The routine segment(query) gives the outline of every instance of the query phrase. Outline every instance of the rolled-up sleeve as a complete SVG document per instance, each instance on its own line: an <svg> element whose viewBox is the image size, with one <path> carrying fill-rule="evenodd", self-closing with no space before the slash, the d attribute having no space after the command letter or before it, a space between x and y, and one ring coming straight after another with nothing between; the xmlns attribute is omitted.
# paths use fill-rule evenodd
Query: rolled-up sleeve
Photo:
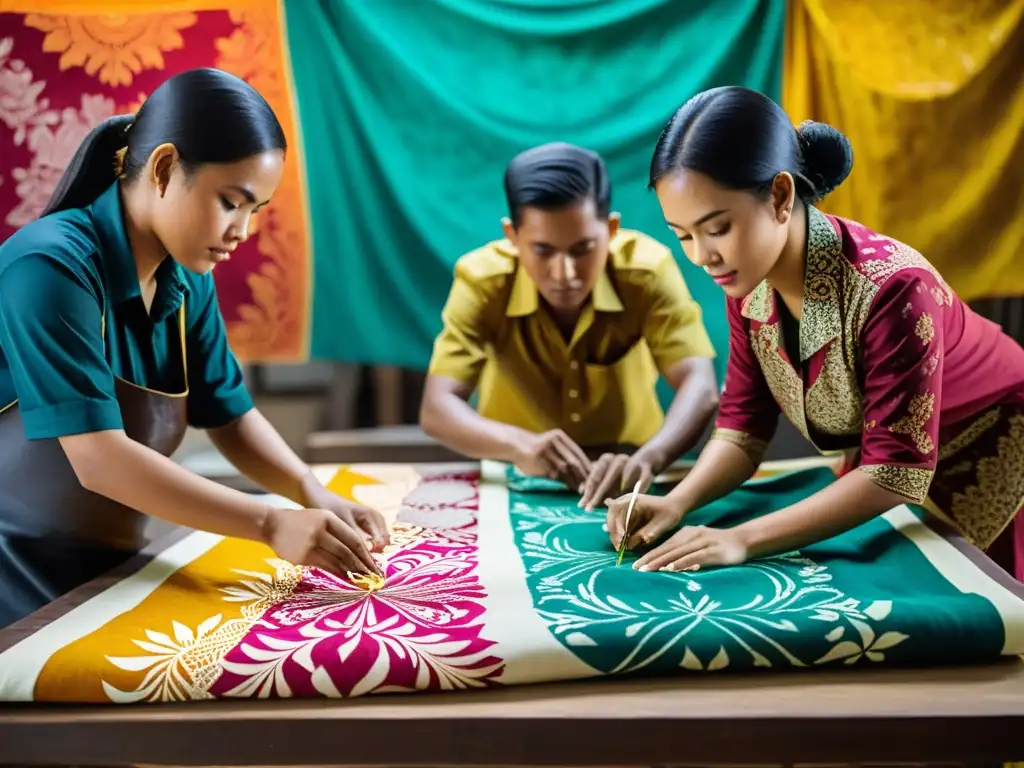
<svg viewBox="0 0 1024 768"><path fill-rule="evenodd" d="M113 377L104 350L102 298L97 287L67 264L43 254L27 254L13 261L0 275L0 344L9 364L27 439L46 439L123 428Z"/></svg>
<svg viewBox="0 0 1024 768"><path fill-rule="evenodd" d="M862 334L861 343L864 378L864 424L859 469L881 486L919 503L925 499L936 467L943 360L943 309L931 297L940 287L935 277L925 270L898 274L884 284L875 298Z"/></svg>
<svg viewBox="0 0 1024 768"><path fill-rule="evenodd" d="M719 411L711 438L733 443L743 449L755 465L760 464L777 427L780 409L772 394L751 346L746 320L742 315L739 301L727 298L727 311L730 333L730 348L725 385L720 400Z"/></svg>
<svg viewBox="0 0 1024 768"><path fill-rule="evenodd" d="M254 407L245 383L242 369L229 345L224 321L219 309L212 274L207 274L197 283L198 287L190 292L186 300L188 330L186 336L186 356L188 367L188 421L191 426L201 429L214 429L225 425L246 413Z"/></svg>

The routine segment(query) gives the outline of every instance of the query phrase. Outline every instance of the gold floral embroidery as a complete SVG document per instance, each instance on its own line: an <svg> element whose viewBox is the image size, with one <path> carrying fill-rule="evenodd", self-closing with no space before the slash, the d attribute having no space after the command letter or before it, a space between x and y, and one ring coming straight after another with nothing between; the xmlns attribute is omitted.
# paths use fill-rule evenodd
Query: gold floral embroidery
<svg viewBox="0 0 1024 768"><path fill-rule="evenodd" d="M944 461L951 458L974 442L985 432L997 424L1001 415L1001 409L997 407L991 409L970 424L966 428L940 447L938 457L939 461Z"/></svg>
<svg viewBox="0 0 1024 768"><path fill-rule="evenodd" d="M929 455L934 449L934 443L931 437L925 429L925 426L933 414L935 397L934 393L926 393L922 395L914 395L911 399L908 409L908 413L889 427L890 432L909 435L914 442L919 452L923 455Z"/></svg>
<svg viewBox="0 0 1024 768"><path fill-rule="evenodd" d="M806 395L806 418L816 429L826 434L839 436L857 434L862 430L863 419L862 400L853 371L846 364L839 341L835 340L828 346L822 368Z"/></svg>
<svg viewBox="0 0 1024 768"><path fill-rule="evenodd" d="M923 371L926 376L932 376L936 370L940 360L941 350L939 350L927 359L923 366Z"/></svg>
<svg viewBox="0 0 1024 768"><path fill-rule="evenodd" d="M891 465L863 465L857 468L866 474L879 486L908 498L919 504L923 502L926 497L934 474L932 470L920 468L895 466Z"/></svg>
<svg viewBox="0 0 1024 768"><path fill-rule="evenodd" d="M911 302L907 302L903 309L901 311L901 316L905 319L912 312L914 307Z"/></svg>
<svg viewBox="0 0 1024 768"><path fill-rule="evenodd" d="M779 355L780 327L778 323L761 325L758 330L750 332L752 347L771 391L780 408L794 426L809 440L809 437L805 421L803 403L803 382L801 376Z"/></svg>
<svg viewBox="0 0 1024 768"><path fill-rule="evenodd" d="M763 281L741 302L741 314L745 317L766 324L770 319L773 307L773 291L767 281Z"/></svg>
<svg viewBox="0 0 1024 768"><path fill-rule="evenodd" d="M804 291L800 327L800 361L806 360L828 343L842 334L842 314L840 310L840 284L844 275L845 260L840 239L829 220L815 208L808 208L808 237Z"/></svg>
<svg viewBox="0 0 1024 768"><path fill-rule="evenodd" d="M931 343L934 338L934 324L930 313L924 313L919 317L915 327L915 333L926 345Z"/></svg>
<svg viewBox="0 0 1024 768"><path fill-rule="evenodd" d="M74 16L27 14L24 25L44 32L43 51L62 54L59 63L61 72L80 65L89 76L98 75L100 82L113 86L127 86L145 69L165 69L164 52L183 49L184 43L180 30L194 26L199 18L193 12L85 15Z"/></svg>
<svg viewBox="0 0 1024 768"><path fill-rule="evenodd" d="M884 250L891 255L886 258L866 260L860 264L861 271L876 284L880 284L893 275L905 269L917 268L928 271L938 283L938 287L932 289L931 293L939 305L952 306L954 295L952 291L935 268L920 254L908 246L897 241L893 241L884 246Z"/></svg>
<svg viewBox="0 0 1024 768"><path fill-rule="evenodd" d="M1024 415L1010 416L1008 432L997 440L996 456L986 456L978 460L976 466L975 483L952 495L952 516L966 538L982 549L987 549L1013 519L1024 502Z"/></svg>
<svg viewBox="0 0 1024 768"><path fill-rule="evenodd" d="M759 466L768 447L768 443L742 431L715 427L709 439L715 439L734 444L744 450L755 466Z"/></svg>

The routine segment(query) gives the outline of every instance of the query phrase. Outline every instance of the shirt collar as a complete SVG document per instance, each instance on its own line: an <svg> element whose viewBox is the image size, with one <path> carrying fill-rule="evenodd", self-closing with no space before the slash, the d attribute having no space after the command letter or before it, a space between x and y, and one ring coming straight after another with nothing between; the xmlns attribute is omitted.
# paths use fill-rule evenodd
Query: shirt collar
<svg viewBox="0 0 1024 768"><path fill-rule="evenodd" d="M88 207L100 243L100 255L103 265L111 305L119 305L141 296L136 266L130 248L125 227L120 195L120 182L115 182ZM157 289L151 314L154 321L163 320L180 306L186 291L186 285L179 265L168 255L156 271Z"/></svg>
<svg viewBox="0 0 1024 768"><path fill-rule="evenodd" d="M517 267L512 290L506 308L506 317L519 317L531 315L537 311L539 304L539 291L521 263L517 262ZM591 292L591 299L594 310L599 312L612 313L624 311L624 307L609 275L610 261L609 266L601 273ZM518 254L506 239L497 246L497 250L502 254L516 258Z"/></svg>

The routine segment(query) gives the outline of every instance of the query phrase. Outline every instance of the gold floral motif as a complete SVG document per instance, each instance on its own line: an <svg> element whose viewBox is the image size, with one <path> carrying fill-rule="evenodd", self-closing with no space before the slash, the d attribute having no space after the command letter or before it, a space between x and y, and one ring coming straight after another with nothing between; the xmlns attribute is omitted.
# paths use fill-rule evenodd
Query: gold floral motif
<svg viewBox="0 0 1024 768"><path fill-rule="evenodd" d="M925 500L934 474L932 470L922 468L906 467L891 465L863 465L857 468L869 476L876 484L885 489L901 495L919 504Z"/></svg>
<svg viewBox="0 0 1024 768"><path fill-rule="evenodd" d="M810 440L805 420L803 400L804 395L802 378L779 354L780 328L779 323L769 323L750 331L752 348L759 361L760 366L769 388L780 408L790 421L806 438Z"/></svg>
<svg viewBox="0 0 1024 768"><path fill-rule="evenodd" d="M966 538L982 549L987 549L1013 519L1024 502L1024 415L1010 416L1008 433L997 440L996 456L983 456L976 464L975 483L952 495L952 516Z"/></svg>
<svg viewBox="0 0 1024 768"><path fill-rule="evenodd" d="M846 260L842 253L841 240L829 220L812 206L808 211L808 237L802 315L800 325L800 357L803 362L831 341L843 333L840 307L840 285L843 279Z"/></svg>
<svg viewBox="0 0 1024 768"><path fill-rule="evenodd" d="M1001 410L998 406L987 411L954 437L944 444L940 445L938 457L939 461L944 461L953 457L962 450L972 444L984 433L998 423L1001 416Z"/></svg>
<svg viewBox="0 0 1024 768"><path fill-rule="evenodd" d="M774 303L773 290L766 281L761 281L750 294L744 298L741 304L741 314L745 317L766 324L771 318Z"/></svg>
<svg viewBox="0 0 1024 768"><path fill-rule="evenodd" d="M715 427L709 439L728 442L740 447L747 455L755 466L759 466L768 447L767 442L742 431Z"/></svg>
<svg viewBox="0 0 1024 768"><path fill-rule="evenodd" d="M164 52L183 49L184 43L180 30L196 25L198 16L193 12L113 14L78 16L27 14L24 25L44 32L43 52L60 53L59 68L63 71L76 67L83 67L86 73L113 87L131 85L134 76L147 69L165 69Z"/></svg>
<svg viewBox="0 0 1024 768"><path fill-rule="evenodd" d="M931 392L912 396L907 414L889 427L889 431L898 434L905 434L910 436L918 450L923 455L928 456L935 448L933 440L924 427L931 418L934 410L935 395Z"/></svg>
<svg viewBox="0 0 1024 768"><path fill-rule="evenodd" d="M925 375L929 377L935 373L941 358L941 350L938 350L925 361L922 369Z"/></svg>
<svg viewBox="0 0 1024 768"><path fill-rule="evenodd" d="M927 345L931 343L934 338L934 325L932 317L929 313L924 313L919 317L915 327L915 334Z"/></svg>
<svg viewBox="0 0 1024 768"><path fill-rule="evenodd" d="M866 260L859 265L860 270L873 282L880 285L892 276L905 269L921 269L930 273L939 285L930 291L939 305L952 306L954 294L938 272L920 253L900 242L893 240L883 248L890 255L886 258Z"/></svg>
<svg viewBox="0 0 1024 768"><path fill-rule="evenodd" d="M310 242L306 208L307 200L300 141L288 81L289 74L287 53L283 46L279 3L275 0L254 0L228 14L237 26L229 36L214 41L218 54L215 66L246 80L269 102L281 123L289 144L289 160L273 201L262 211L256 243L263 262L246 277L252 300L237 306L238 319L229 322L228 328L232 349L245 360L290 362L304 359L308 341L309 274L311 267Z"/></svg>
<svg viewBox="0 0 1024 768"><path fill-rule="evenodd" d="M846 364L839 341L835 340L828 346L823 364L818 376L806 394L806 419L818 430L826 434L839 436L857 434L862 431L863 417L862 400L853 371Z"/></svg>
<svg viewBox="0 0 1024 768"><path fill-rule="evenodd" d="M913 310L914 306L911 302L907 302L903 309L901 311L901 315L905 320L908 316Z"/></svg>

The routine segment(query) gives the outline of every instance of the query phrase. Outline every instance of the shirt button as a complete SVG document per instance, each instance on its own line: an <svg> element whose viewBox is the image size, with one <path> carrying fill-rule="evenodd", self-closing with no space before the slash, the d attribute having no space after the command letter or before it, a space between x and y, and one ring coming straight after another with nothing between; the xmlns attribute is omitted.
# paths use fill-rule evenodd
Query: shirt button
<svg viewBox="0 0 1024 768"><path fill-rule="evenodd" d="M576 413L572 413L570 416L571 421L575 423L580 421L580 414Z"/></svg>
<svg viewBox="0 0 1024 768"><path fill-rule="evenodd" d="M577 361L574 360L570 362L570 369L573 370L577 370L579 366Z"/></svg>
<svg viewBox="0 0 1024 768"><path fill-rule="evenodd" d="M578 391L575 389L570 389L568 393L569 397L572 398L576 398L578 395Z"/></svg>

